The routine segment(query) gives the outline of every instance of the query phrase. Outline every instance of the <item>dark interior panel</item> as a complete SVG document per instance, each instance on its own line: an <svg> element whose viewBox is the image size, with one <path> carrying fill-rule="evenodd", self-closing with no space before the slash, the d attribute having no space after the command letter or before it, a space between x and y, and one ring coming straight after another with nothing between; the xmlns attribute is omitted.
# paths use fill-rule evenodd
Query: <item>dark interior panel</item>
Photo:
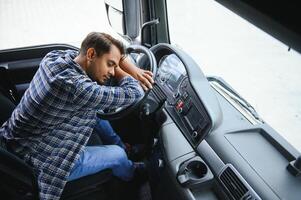
<svg viewBox="0 0 301 200"><path fill-rule="evenodd" d="M20 48L3 50L0 51L0 76L1 78L0 85L3 91L5 89L4 93L11 93L6 91L10 91L16 100L16 104L23 95L38 68L41 61L45 55L49 52L53 50L62 50L71 49L78 50L77 48L69 45L61 44L53 44L51 45L45 45L29 47Z"/></svg>

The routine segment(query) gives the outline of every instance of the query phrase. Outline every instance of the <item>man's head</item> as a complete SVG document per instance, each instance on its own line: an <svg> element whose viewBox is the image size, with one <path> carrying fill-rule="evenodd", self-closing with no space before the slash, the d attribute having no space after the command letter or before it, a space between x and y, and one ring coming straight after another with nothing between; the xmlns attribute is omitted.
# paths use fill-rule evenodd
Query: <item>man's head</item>
<svg viewBox="0 0 301 200"><path fill-rule="evenodd" d="M79 56L80 58L79 64L83 67L87 74L92 80L97 82L100 84L104 84L107 79L114 75L114 71L116 67L118 67L121 58L124 56L125 52L123 44L109 35L104 33L95 32L91 32L83 41L81 45L80 54Z"/></svg>

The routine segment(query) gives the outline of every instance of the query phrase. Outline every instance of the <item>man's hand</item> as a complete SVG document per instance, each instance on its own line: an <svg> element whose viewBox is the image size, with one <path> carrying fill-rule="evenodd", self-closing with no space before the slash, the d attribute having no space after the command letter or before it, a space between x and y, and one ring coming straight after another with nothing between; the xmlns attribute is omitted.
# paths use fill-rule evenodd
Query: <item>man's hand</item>
<svg viewBox="0 0 301 200"><path fill-rule="evenodd" d="M154 81L152 77L153 75L151 71L144 70L139 68L137 68L137 73L136 78L140 83L142 87L145 91L149 89L152 89L152 85L154 82Z"/></svg>
<svg viewBox="0 0 301 200"><path fill-rule="evenodd" d="M141 69L134 65L129 58L124 58L119 64L120 68L129 74L133 77L140 82L141 85L144 90L152 89L152 85L154 82L153 78L152 77L153 75L151 71Z"/></svg>

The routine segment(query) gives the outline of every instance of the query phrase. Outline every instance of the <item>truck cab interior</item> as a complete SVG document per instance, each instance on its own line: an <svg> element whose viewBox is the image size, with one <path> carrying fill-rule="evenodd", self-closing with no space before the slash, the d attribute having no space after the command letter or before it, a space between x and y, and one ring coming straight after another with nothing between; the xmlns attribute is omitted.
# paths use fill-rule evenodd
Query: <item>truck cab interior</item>
<svg viewBox="0 0 301 200"><path fill-rule="evenodd" d="M105 5L109 22L129 44L127 51L137 65L153 71L155 83L140 102L132 107L106 113L99 112L99 116L109 120L124 141L133 144L145 144L147 148L142 158L147 163L149 195L140 195L139 199L211 200L226 199L232 200L255 199L272 200L281 199L298 200L301 196L301 159L300 152L267 123L245 99L221 77L207 76L202 72L202 63L197 63L186 50L170 44L168 16L168 8L165 0L124 0L120 1L106 0ZM48 44L0 51L1 119L1 123L9 117L9 110L17 104L28 86L43 57L50 51L56 49L78 49L66 44ZM296 7L289 7L287 2L266 4L244 0L217 0L222 6L231 10L274 37L300 53L301 49L300 13ZM35 178L29 166L1 148L0 181L0 192L12 199L38 199ZM116 183L109 170L68 184L63 199L112 199L117 189L122 189L125 183ZM115 185L121 184L122 188Z"/></svg>

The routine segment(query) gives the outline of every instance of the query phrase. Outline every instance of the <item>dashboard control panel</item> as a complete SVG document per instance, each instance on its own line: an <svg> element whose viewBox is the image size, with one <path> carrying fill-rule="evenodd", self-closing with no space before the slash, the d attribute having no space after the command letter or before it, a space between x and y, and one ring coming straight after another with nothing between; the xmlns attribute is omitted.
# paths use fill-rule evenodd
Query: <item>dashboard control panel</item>
<svg viewBox="0 0 301 200"><path fill-rule="evenodd" d="M167 103L165 107L168 112L189 141L194 146L200 143L203 138L207 135L210 129L211 125L209 116L200 100L194 91L189 81L186 69L182 61L174 54L170 54L162 57L159 62L157 75L156 78L156 82L165 95Z"/></svg>

